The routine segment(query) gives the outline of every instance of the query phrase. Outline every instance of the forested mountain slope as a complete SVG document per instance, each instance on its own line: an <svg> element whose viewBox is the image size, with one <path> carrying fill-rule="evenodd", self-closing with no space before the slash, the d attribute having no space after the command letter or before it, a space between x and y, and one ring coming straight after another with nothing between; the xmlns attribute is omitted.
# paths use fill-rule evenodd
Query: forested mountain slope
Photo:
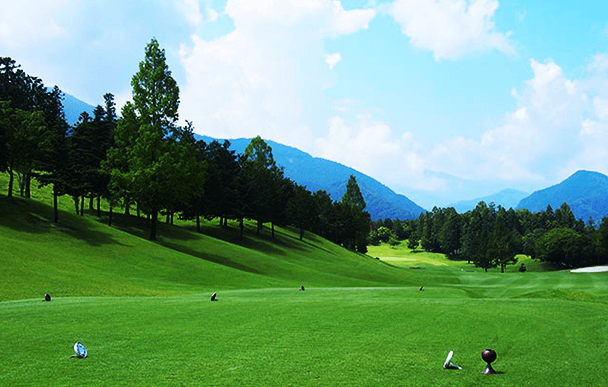
<svg viewBox="0 0 608 387"><path fill-rule="evenodd" d="M268 145L272 147L274 157L278 165L284 166L285 176L302 185L306 186L309 191L325 190L336 201L340 201L346 190L346 185L350 175L354 175L367 204L366 211L370 213L372 220L388 218L397 219L415 219L425 210L403 195L398 194L376 180L347 166L328 160L314 157L307 153L291 147L267 140ZM238 153L242 153L251 140L242 138L230 140L232 149ZM205 136L197 136L208 142L213 141L213 138Z"/></svg>
<svg viewBox="0 0 608 387"><path fill-rule="evenodd" d="M529 196L521 200L516 209L527 209L532 212L536 212L545 210L549 204L554 210L566 201L576 218L586 221L591 217L596 223L604 217L608 216L608 176L597 172L580 170L559 184L535 192Z"/></svg>

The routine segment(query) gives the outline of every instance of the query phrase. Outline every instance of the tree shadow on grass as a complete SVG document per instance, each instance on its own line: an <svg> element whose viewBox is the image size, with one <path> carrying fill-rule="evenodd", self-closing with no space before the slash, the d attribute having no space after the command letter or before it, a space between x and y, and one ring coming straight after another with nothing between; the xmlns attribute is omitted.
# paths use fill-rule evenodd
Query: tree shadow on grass
<svg viewBox="0 0 608 387"><path fill-rule="evenodd" d="M111 234L96 230L92 230L91 228L82 217L59 210L59 223L55 224L53 221L53 208L36 201L17 197L10 198L5 196L0 196L0 225L19 233L28 234L51 234L60 232L82 241L92 246L99 246L109 244L115 244L124 245L115 239Z"/></svg>
<svg viewBox="0 0 608 387"><path fill-rule="evenodd" d="M236 262L225 256L210 254L195 250L181 244L166 242L161 244L166 247L185 254L208 261L212 262L239 270L255 274L264 274L253 268L238 262Z"/></svg>

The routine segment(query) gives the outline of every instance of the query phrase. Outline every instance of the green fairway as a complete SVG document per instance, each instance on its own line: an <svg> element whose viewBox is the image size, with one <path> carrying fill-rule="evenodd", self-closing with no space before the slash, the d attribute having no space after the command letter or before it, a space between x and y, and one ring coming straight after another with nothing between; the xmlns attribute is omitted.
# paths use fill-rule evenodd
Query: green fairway
<svg viewBox="0 0 608 387"><path fill-rule="evenodd" d="M224 386L247 385L322 385L393 386L408 385L473 386L481 384L513 386L564 385L602 385L604 378L601 369L608 359L608 354L601 346L608 338L608 329L604 321L608 308L605 303L570 302L559 299L527 299L470 298L458 288L448 287L419 292L415 287L385 289L309 288L303 293L295 289L244 290L219 292L219 302L210 302L207 294L162 298L123 297L117 298L55 298L49 303L38 300L4 302L0 308L0 350L3 355L3 372L0 376L0 385L203 385ZM485 366L480 355L485 347L494 348L499 355L493 367L502 374L490 376L480 375ZM75 341L80 341L87 346L89 357L85 359L70 358ZM455 350L453 361L463 370L443 370L442 365L448 350Z"/></svg>
<svg viewBox="0 0 608 387"><path fill-rule="evenodd" d="M445 254L433 253L419 249L413 250L407 247L407 241L403 241L398 246L391 246L387 244L382 244L378 246L368 246L368 254L391 264L408 267L416 267L442 269L459 269L469 271L484 271L480 268L476 268L473 264L469 263L465 260L453 260L448 258ZM505 272L518 272L521 263L524 263L528 272L540 272L556 270L550 263L535 261L524 255L517 255L518 260L517 264L507 266ZM488 272L499 272L500 268L488 269Z"/></svg>
<svg viewBox="0 0 608 387"><path fill-rule="evenodd" d="M134 386L476 386L605 385L602 372L608 359L604 346L608 339L608 273L574 273L551 270L522 256L530 270L520 274L514 264L503 275L496 270L485 273L464 261L452 261L442 255L411 251L404 247L370 246L369 256L353 253L309 233L301 242L297 230L277 228L274 241L267 230L257 237L254 224L247 224L244 243L238 242L238 227L221 228L214 222L203 222L203 235L195 232L192 224L180 222L178 227L160 224L158 243L145 240L145 219L116 214L114 227L106 226L107 212L98 219L92 211L82 217L73 215L69 199L62 198L59 225L53 225L48 190L34 191L36 201L0 196L0 353L1 365L0 386L74 386ZM491 347L499 354L494 365L499 375L480 375L485 366L480 351ZM90 354L86 359L71 358L75 341L83 342ZM450 350L456 352L452 361L463 370L443 370L442 363ZM218 302L209 301L212 292L218 292ZM51 293L52 302L43 302L44 293Z"/></svg>

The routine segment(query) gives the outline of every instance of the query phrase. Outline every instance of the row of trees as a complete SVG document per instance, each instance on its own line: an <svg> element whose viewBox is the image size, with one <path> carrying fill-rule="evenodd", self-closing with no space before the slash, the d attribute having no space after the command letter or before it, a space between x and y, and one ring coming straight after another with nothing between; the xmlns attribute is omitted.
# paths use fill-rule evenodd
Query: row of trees
<svg viewBox="0 0 608 387"><path fill-rule="evenodd" d="M506 265L517 263L516 255L524 254L543 261L552 263L560 267L578 267L608 263L608 218L603 219L598 230L591 221L586 224L581 220L577 220L567 203L563 203L558 209L554 210L549 205L545 211L533 213L527 210L507 210L492 203L488 205L482 201L474 209L463 214L459 214L451 207L443 209L435 207L432 211L421 214L418 219L405 222L387 219L373 222L371 234L372 243L382 240L386 242L395 244L402 240L408 239L408 247L414 249L419 246L427 251L444 253L455 259L465 259L486 270L500 265L502 273Z"/></svg>
<svg viewBox="0 0 608 387"><path fill-rule="evenodd" d="M226 226L229 219L239 221L242 239L245 219L257 220L257 232L261 233L264 223L270 223L274 239L274 225L294 225L300 228L300 239L307 229L346 247L366 252L370 220L364 201L354 176L348 181L346 193L340 202L333 201L325 191L311 192L288 179L273 158L271 147L260 137L254 138L242 154L234 154L228 141L206 143L195 138L193 124L187 121L185 126L178 126L179 89L166 63L164 51L154 38L146 47L145 56L132 80L133 101L125 104L118 119L112 94L104 95L105 106L97 106L92 117L85 111L72 129L67 125L63 111L61 91L57 88L47 91L40 80L26 74L9 58L1 58L0 74L0 170L9 173L9 197L13 191L13 174L18 176L22 196L29 197L29 183L33 177L43 185L52 184L55 200L55 222L58 222L57 197L68 194L73 198L76 212L83 215L86 197L92 210L96 198L99 217L101 197L110 204L109 220L111 226L113 209L121 206L128 215L133 209L148 216L150 228L149 239L156 240L158 216L163 214L170 224L175 214L184 219L195 220L200 232L200 218L218 218L221 225Z"/></svg>
<svg viewBox="0 0 608 387"><path fill-rule="evenodd" d="M7 57L0 57L0 171L6 171L9 176L8 197L12 196L14 182L17 177L21 195L29 198L31 181L34 176L41 185L52 184L56 203L57 196L67 193L59 172L63 167L67 153L68 126L65 120L62 102L62 94L59 88L47 89L39 78L26 74L15 61ZM58 215L55 205L55 220Z"/></svg>

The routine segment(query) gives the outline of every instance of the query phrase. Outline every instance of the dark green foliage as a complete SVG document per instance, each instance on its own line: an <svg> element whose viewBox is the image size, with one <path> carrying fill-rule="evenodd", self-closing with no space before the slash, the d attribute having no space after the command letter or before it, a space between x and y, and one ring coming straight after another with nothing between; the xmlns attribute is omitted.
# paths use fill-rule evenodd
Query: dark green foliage
<svg viewBox="0 0 608 387"><path fill-rule="evenodd" d="M107 153L114 143L114 131L116 124L116 117L114 109L113 96L106 93L106 109L99 105L95 109L93 118L86 112L82 113L72 133L68 138L69 164L71 182L69 192L77 204L78 198L89 197L91 200L98 197L98 216L100 215L99 200L101 196L108 197L108 185L110 178L109 172L102 168L102 164L106 158ZM81 206L80 213L82 214L84 210Z"/></svg>
<svg viewBox="0 0 608 387"><path fill-rule="evenodd" d="M230 142L226 141L222 144L216 141L214 141L207 145L202 141L204 158L208 164L209 168L209 172L204 185L205 189L205 193L202 206L204 215L208 218L219 218L221 224L227 224L227 219L239 219L238 212L235 206L239 199L238 184L239 168L238 158L234 151L230 150Z"/></svg>
<svg viewBox="0 0 608 387"><path fill-rule="evenodd" d="M441 251L449 255L456 256L461 247L461 236L462 226L461 217L459 216L454 208L450 207L445 210L445 220L440 230L439 239Z"/></svg>
<svg viewBox="0 0 608 387"><path fill-rule="evenodd" d="M1 108L2 120L0 134L0 148L3 154L0 158L0 170L7 170L11 177L9 185L9 196L12 195L14 172L18 176L21 196L29 197L31 178L43 171L47 175L54 175L56 180L60 180L57 172L51 172L62 167L58 164L53 165L50 155L58 150L57 146L65 140L67 128L63 114L63 107L61 103L62 95L61 91L56 87L49 92L40 79L29 75L23 71L15 61L7 57L0 57L0 101L5 101Z"/></svg>
<svg viewBox="0 0 608 387"><path fill-rule="evenodd" d="M567 203L563 203L555 212L549 204L544 211L533 213L527 210L506 210L502 207L480 202L475 209L459 216L453 208L442 209L435 208L430 212L420 215L419 219L410 221L408 247L414 250L418 245L418 240L425 251L445 253L454 258L463 258L486 270L499 266L504 273L506 265L517 264L517 254L527 254L532 258L566 267L578 267L608 262L608 228L603 222L599 230L590 222L586 225L580 220L576 221ZM380 221L374 223L377 229L369 235L380 241L380 236L386 234L385 230L380 231L379 225L384 223Z"/></svg>
<svg viewBox="0 0 608 387"><path fill-rule="evenodd" d="M312 221L312 231L321 236L336 243L337 243L337 238L336 209L333 201L328 193L323 190L319 190L312 194L313 200L313 204L316 213Z"/></svg>
<svg viewBox="0 0 608 387"><path fill-rule="evenodd" d="M183 128L176 126L180 92L166 64L164 52L154 38L146 47L145 56L132 80L133 101L125 104L118 120L112 93L104 94L104 105L82 113L72 129L66 122L62 103L63 93L56 87L49 92L39 79L27 75L9 58L0 58L0 170L19 177L22 195L28 196L30 176L35 176L41 185L52 185L55 205L55 222L58 222L57 197L68 194L73 198L76 212L83 216L86 196L91 211L97 199L97 215L101 215L100 203L103 196L110 206L108 223L112 225L112 210L121 205L129 216L131 206L137 206L137 214L148 214L149 239L155 240L158 213L166 214L168 223L172 223L174 214L178 212L182 219L195 219L200 233L200 217L218 218L224 227L229 219L239 219L242 239L245 218L257 220L259 234L265 222L271 222L273 239L275 226L296 225L300 230L300 240L304 237L305 229L313 230L341 245L362 252L366 251L370 222L363 195L352 175L342 202L334 202L325 191L314 193L284 177L283 170L274 160L271 147L258 136L248 145L243 154L237 155L230 147L230 143L196 141L191 121ZM388 242L397 243L397 238L391 233ZM8 192L13 193L11 177ZM402 237L406 231L399 227ZM389 218L386 225L393 227Z"/></svg>
<svg viewBox="0 0 608 387"><path fill-rule="evenodd" d="M377 229L377 234L380 241L384 243L388 243L389 239L393 237L392 232L392 230L384 226L382 226Z"/></svg>
<svg viewBox="0 0 608 387"><path fill-rule="evenodd" d="M407 228L407 223L398 219L396 219L393 223L393 228L392 230L398 240L401 241L408 239L410 230L408 229Z"/></svg>
<svg viewBox="0 0 608 387"><path fill-rule="evenodd" d="M542 261L550 262L562 266L570 268L581 265L579 263L585 263L588 258L587 254L587 250L590 244L588 238L583 235L576 233L574 230L566 228L557 228L547 232L539 241L538 239L536 248L537 252L537 257Z"/></svg>
<svg viewBox="0 0 608 387"><path fill-rule="evenodd" d="M369 213L365 211L366 204L356 179L354 175L351 175L347 184L346 192L343 196L339 206L344 230L343 242L346 247L354 249L361 253L367 252L368 239L371 223L370 217Z"/></svg>
<svg viewBox="0 0 608 387"><path fill-rule="evenodd" d="M313 195L304 187L294 183L293 188L293 193L287 203L287 209L291 222L298 227L300 231L299 236L300 240L303 240L305 229L312 229L315 217L315 208Z"/></svg>
<svg viewBox="0 0 608 387"><path fill-rule="evenodd" d="M4 102L0 101L0 126L2 129L0 136L3 140L0 145L4 150L2 157L4 164L4 168L9 174L8 197L12 196L14 180L15 175L17 175L20 188L21 196L26 196L24 191L26 187L26 183L34 169L36 162L39 157L46 129L46 123L42 113L38 112L30 113L24 110L17 108L11 108L9 100Z"/></svg>
<svg viewBox="0 0 608 387"><path fill-rule="evenodd" d="M347 183L351 175L355 176L366 203L366 211L370 213L371 219L385 218L396 219L415 219L425 210L403 195L397 194L387 187L372 178L336 162L314 157L297 149L268 140L264 140L272 147L274 158L277 164L284 167L284 175L299 184L305 186L312 192L323 190L335 201L339 201L345 192ZM250 139L236 139L231 142L232 149L239 153L243 153L245 148L249 145ZM214 139L202 136L208 143Z"/></svg>
<svg viewBox="0 0 608 387"><path fill-rule="evenodd" d="M282 191L283 169L277 166L272 153L272 149L259 135L252 140L245 150L243 167L245 172L250 176L252 200L251 203L251 212L248 218L257 220L257 231L258 235L262 231L263 223L270 221L275 223L282 218L281 212L277 211L277 207L281 209L281 204L286 204L285 198ZM280 202L277 206L276 201Z"/></svg>
<svg viewBox="0 0 608 387"><path fill-rule="evenodd" d="M40 79L36 77L28 75L14 60L8 57L0 57L0 101L11 101L11 107L17 109L33 112L39 110L43 110L48 103L48 92Z"/></svg>
<svg viewBox="0 0 608 387"><path fill-rule="evenodd" d="M67 136L69 128L65 118L62 100L64 95L56 85L49 94L44 107L44 111L47 127L42 146L42 150L37 168L36 178L42 186L49 185L53 185L54 201L54 222L58 223L58 216L57 197L69 193L71 180L68 167L69 163L68 140Z"/></svg>
<svg viewBox="0 0 608 387"><path fill-rule="evenodd" d="M187 195L187 187L191 173L188 163L192 160L193 154L188 152L187 148L178 143L179 136L175 124L178 118L179 90L166 63L164 51L155 38L146 47L144 60L139 64L139 70L133 77L131 84L133 88L133 105L125 105L125 122L117 127L116 150L107 153L113 158L108 162L112 169L112 180L113 196L121 195L128 200L135 200L151 218L149 240L156 240L157 217L159 212L164 209L171 213L175 208L178 201Z"/></svg>
<svg viewBox="0 0 608 387"><path fill-rule="evenodd" d="M493 260L496 264L496 266L501 266L501 271L503 274L506 265L517 263L517 258L515 257L522 249L521 237L516 229L509 229L507 223L507 213L504 208L500 207L495 220L493 231L489 239L486 254L488 260Z"/></svg>

